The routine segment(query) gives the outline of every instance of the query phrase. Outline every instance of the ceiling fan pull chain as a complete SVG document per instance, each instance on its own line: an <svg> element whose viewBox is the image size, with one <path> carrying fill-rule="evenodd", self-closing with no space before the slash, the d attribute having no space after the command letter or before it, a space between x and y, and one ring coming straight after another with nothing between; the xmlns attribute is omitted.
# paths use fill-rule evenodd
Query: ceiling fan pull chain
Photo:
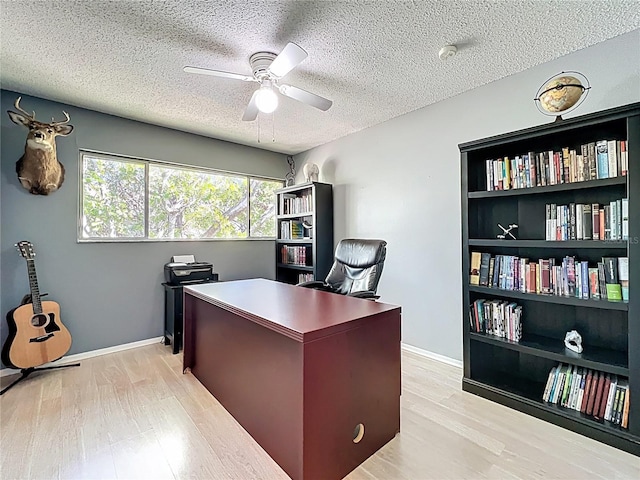
<svg viewBox="0 0 640 480"><path fill-rule="evenodd" d="M260 126L261 122L260 121L260 117L258 117L257 120L257 143L261 143L260 138Z"/></svg>
<svg viewBox="0 0 640 480"><path fill-rule="evenodd" d="M272 143L275 143L275 113L272 113Z"/></svg>

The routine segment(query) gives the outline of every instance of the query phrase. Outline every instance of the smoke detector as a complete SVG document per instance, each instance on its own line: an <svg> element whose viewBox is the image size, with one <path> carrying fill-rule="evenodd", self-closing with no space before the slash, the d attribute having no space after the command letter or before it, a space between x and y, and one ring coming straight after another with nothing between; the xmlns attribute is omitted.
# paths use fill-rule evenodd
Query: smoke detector
<svg viewBox="0 0 640 480"><path fill-rule="evenodd" d="M457 52L457 47L453 45L449 45L442 47L439 52L439 58L444 61L451 57L455 56Z"/></svg>

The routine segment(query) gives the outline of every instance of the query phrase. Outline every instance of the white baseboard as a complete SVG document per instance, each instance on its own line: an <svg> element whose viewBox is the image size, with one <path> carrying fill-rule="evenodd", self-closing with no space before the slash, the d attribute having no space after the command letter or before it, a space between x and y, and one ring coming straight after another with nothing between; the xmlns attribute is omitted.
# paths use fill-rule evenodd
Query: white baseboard
<svg viewBox="0 0 640 480"><path fill-rule="evenodd" d="M461 361L425 350L419 348L405 343L401 343L401 348L405 350L430 359L438 361L442 363L460 368L464 367L462 361Z"/></svg>
<svg viewBox="0 0 640 480"><path fill-rule="evenodd" d="M63 365L76 362L90 358L118 352L153 344L158 343L162 340L162 336L148 339L86 352L71 355L64 357L60 360L53 363L49 363L41 366L48 366ZM463 365L461 361L416 347L405 343L401 343L401 348L412 353L456 367L461 368ZM17 374L21 370L8 368L4 368L0 370L0 377Z"/></svg>
<svg viewBox="0 0 640 480"><path fill-rule="evenodd" d="M42 365L42 367L51 366L58 366L73 363L90 358L113 353L144 346L159 343L163 337L157 337L148 339L129 343L95 350L66 356L56 362L52 362ZM4 368L0 370L0 377L17 374L21 371L18 369Z"/></svg>

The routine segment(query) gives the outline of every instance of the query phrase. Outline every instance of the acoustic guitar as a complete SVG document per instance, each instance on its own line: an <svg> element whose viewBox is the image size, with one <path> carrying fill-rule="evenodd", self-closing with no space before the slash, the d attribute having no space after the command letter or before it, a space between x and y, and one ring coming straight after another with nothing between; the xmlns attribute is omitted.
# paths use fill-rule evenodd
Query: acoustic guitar
<svg viewBox="0 0 640 480"><path fill-rule="evenodd" d="M72 341L70 333L60 320L60 307L58 303L51 301L41 301L35 267L33 244L27 241L22 241L15 245L27 263L30 288L30 304L28 294L23 300L23 304L12 310L6 315L9 328L9 335L2 349L2 360L5 365L16 368L25 369L35 367L59 359L70 350Z"/></svg>

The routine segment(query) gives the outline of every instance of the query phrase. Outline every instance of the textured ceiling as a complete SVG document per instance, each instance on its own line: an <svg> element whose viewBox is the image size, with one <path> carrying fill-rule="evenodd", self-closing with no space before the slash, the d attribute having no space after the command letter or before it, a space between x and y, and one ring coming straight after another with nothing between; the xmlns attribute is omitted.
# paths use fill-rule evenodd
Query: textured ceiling
<svg viewBox="0 0 640 480"><path fill-rule="evenodd" d="M1 1L0 83L4 88L128 118L285 153L297 153L397 116L640 27L639 0L572 1L520 0L494 1L458 0L424 1L206 1L199 0L135 1ZM302 46L310 56L283 80L333 100L333 107L325 113L282 96L275 115L260 115L256 122L241 122L241 116L257 84L183 73L185 64L251 75L248 59L254 51L280 52L289 40ZM459 55L442 63L436 52L446 44L458 45Z"/></svg>

